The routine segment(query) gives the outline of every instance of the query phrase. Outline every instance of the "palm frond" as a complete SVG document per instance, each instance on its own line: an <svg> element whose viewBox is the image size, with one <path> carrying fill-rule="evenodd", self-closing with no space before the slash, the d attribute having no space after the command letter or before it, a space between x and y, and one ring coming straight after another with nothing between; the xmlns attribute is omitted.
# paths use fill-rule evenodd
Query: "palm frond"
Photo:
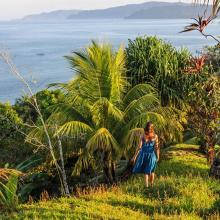
<svg viewBox="0 0 220 220"><path fill-rule="evenodd" d="M98 126L107 126L109 121L113 120L114 121L118 121L122 119L123 117L123 112L109 101L107 98L100 98L95 102L93 106L91 106L91 112L93 116L92 118L95 125Z"/></svg>
<svg viewBox="0 0 220 220"><path fill-rule="evenodd" d="M125 120L129 120L144 112L149 111L151 111L158 106L160 106L160 102L157 97L153 94L148 94L146 95L145 95L136 100L133 100L127 107L124 112L124 118Z"/></svg>
<svg viewBox="0 0 220 220"><path fill-rule="evenodd" d="M35 127L37 128L33 128L28 134L25 139L25 141L29 143L33 143L34 145L38 145L40 146L38 147L43 147L39 145L41 145L44 143L45 135L43 128L44 127Z"/></svg>
<svg viewBox="0 0 220 220"><path fill-rule="evenodd" d="M74 168L72 174L72 175L77 176L81 174L79 173L81 173L83 169L94 168L95 166L95 160L89 153L86 148L84 149L83 149L77 161L74 166Z"/></svg>
<svg viewBox="0 0 220 220"><path fill-rule="evenodd" d="M126 95L123 99L123 103L126 105L128 105L133 101L140 98L145 95L150 94L155 94L156 96L157 92L156 89L149 84L139 84L130 89Z"/></svg>
<svg viewBox="0 0 220 220"><path fill-rule="evenodd" d="M124 140L125 145L125 149L126 151L130 151L131 148L133 151L134 152L140 142L141 138L144 134L144 129L142 128L133 128L135 129L131 129L127 134Z"/></svg>
<svg viewBox="0 0 220 220"><path fill-rule="evenodd" d="M118 143L110 132L105 128L99 128L95 133L88 141L86 147L88 151L92 153L97 150L109 150L110 152L113 151L119 151L120 149L120 147Z"/></svg>
<svg viewBox="0 0 220 220"><path fill-rule="evenodd" d="M47 87L47 89L52 88L57 88L61 89L66 88L64 87L68 84L64 83L50 83Z"/></svg>
<svg viewBox="0 0 220 220"><path fill-rule="evenodd" d="M90 122L88 119L88 107L84 105L80 105L79 107L76 103L74 106L70 104L67 102L54 106L52 115L48 118L47 123L49 124L53 124L55 123L61 125L69 121L71 121L75 120L83 122L89 124Z"/></svg>
<svg viewBox="0 0 220 220"><path fill-rule="evenodd" d="M62 136L63 135L68 135L74 137L82 137L84 134L93 132L93 129L88 125L82 122L78 121L70 121L61 126L60 127L55 135L56 136L58 134Z"/></svg>
<svg viewBox="0 0 220 220"><path fill-rule="evenodd" d="M0 179L7 181L10 176L13 175L21 175L22 173L23 172L14 169L2 168L0 168Z"/></svg>
<svg viewBox="0 0 220 220"><path fill-rule="evenodd" d="M0 178L4 179L2 180L4 181L0 181L0 205L3 206L4 209L9 210L15 210L18 204L17 188L18 186L18 177L22 174L19 171L10 169L0 169ZM4 183L5 182L7 183Z"/></svg>
<svg viewBox="0 0 220 220"><path fill-rule="evenodd" d="M113 103L120 102L121 95L125 90L127 83L125 79L124 72L124 51L121 47L117 52L113 52L111 45L107 44L99 44L92 40L92 44L85 50L80 52L75 52L72 57L68 57L74 70L78 73L77 77L78 87L81 87L78 91L78 95L84 99L87 99L88 103L92 103L100 97L105 97L109 99Z"/></svg>
<svg viewBox="0 0 220 220"><path fill-rule="evenodd" d="M124 129L127 131L132 130L130 129L144 127L147 121L152 121L154 123L156 130L159 129L160 129L166 125L166 119L161 114L154 112L149 112L151 111L147 112L146 112L139 114L128 122Z"/></svg>

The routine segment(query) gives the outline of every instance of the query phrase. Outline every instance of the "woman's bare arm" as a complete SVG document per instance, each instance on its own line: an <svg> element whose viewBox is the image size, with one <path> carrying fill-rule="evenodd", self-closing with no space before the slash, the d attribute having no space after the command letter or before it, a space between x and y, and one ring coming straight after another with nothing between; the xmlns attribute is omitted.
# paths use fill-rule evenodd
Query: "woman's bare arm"
<svg viewBox="0 0 220 220"><path fill-rule="evenodd" d="M137 154L140 150L142 146L142 140L141 140L136 150L136 152Z"/></svg>
<svg viewBox="0 0 220 220"><path fill-rule="evenodd" d="M137 156L142 146L142 140L141 140L137 148L136 149L135 153L131 161L135 162Z"/></svg>
<svg viewBox="0 0 220 220"><path fill-rule="evenodd" d="M155 149L158 162L159 160L160 155L159 142L158 137L156 134L155 141Z"/></svg>

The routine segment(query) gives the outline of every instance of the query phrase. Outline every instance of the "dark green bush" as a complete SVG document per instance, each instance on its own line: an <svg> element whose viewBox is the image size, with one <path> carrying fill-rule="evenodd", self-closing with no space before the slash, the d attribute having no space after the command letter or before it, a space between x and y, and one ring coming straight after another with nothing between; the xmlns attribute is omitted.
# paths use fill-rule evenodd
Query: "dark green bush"
<svg viewBox="0 0 220 220"><path fill-rule="evenodd" d="M132 86L136 85L140 83L150 83L157 88L161 96L161 100L163 105L172 104L179 105L184 99L184 93L186 77L183 73L184 69L188 62L190 55L189 51L186 49L176 50L171 44L164 41L155 37L148 37L138 37L134 40L130 40L126 49L126 57L127 75Z"/></svg>
<svg viewBox="0 0 220 220"><path fill-rule="evenodd" d="M3 167L6 163L10 162L10 168L26 159L30 154L31 152L31 147L26 144L25 144L24 140L25 136L22 133L24 132L24 128L22 124L22 120L17 113L9 103L4 104L0 103L0 153L1 151L0 158L0 166Z"/></svg>
<svg viewBox="0 0 220 220"><path fill-rule="evenodd" d="M52 111L53 110L49 108L63 101L64 95L61 91L62 90L52 90L44 89L46 90L39 91L36 95L37 100L42 113L45 119L47 119L50 115ZM37 122L38 116L32 104L31 103L31 98L29 97L24 96L24 97L17 99L15 103L14 107L18 113L21 118L22 118L24 122Z"/></svg>
<svg viewBox="0 0 220 220"><path fill-rule="evenodd" d="M212 68L214 72L218 74L220 77L220 49L219 45L214 45L216 46L206 46L203 50L203 55L207 56L206 57L206 63L210 65L211 65Z"/></svg>

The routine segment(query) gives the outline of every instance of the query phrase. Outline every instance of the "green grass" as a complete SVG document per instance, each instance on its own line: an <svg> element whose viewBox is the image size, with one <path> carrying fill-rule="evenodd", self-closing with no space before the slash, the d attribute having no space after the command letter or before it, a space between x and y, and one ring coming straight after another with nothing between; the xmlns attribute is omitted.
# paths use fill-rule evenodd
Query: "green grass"
<svg viewBox="0 0 220 220"><path fill-rule="evenodd" d="M144 185L144 180L142 175L134 176L120 186L116 186L109 189L102 187L98 189L88 189L82 192L79 192L77 197L56 199L44 202L40 202L29 205L21 205L16 213L0 215L0 219L20 219L24 220L35 219L118 219L122 220L143 219L181 219L185 220L190 219L220 219L220 186L219 181L211 178L208 175L209 168L205 157L197 151L198 147L195 145L180 144L168 149L162 153L162 159L157 168L157 178L154 187L147 190Z"/></svg>

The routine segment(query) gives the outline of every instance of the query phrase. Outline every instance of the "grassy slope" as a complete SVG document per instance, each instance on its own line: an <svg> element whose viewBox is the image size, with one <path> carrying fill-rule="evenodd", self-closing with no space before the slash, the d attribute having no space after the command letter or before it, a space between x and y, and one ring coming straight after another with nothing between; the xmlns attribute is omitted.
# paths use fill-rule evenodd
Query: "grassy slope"
<svg viewBox="0 0 220 220"><path fill-rule="evenodd" d="M88 193L80 192L78 198L64 198L43 202L35 203L31 205L20 205L18 212L6 217L0 215L0 219L91 219L130 219L185 219L220 219L219 213L220 211L220 186L219 181L208 178L208 168L205 157L197 152L197 146L193 145L186 145L181 144L170 148L163 153L163 158L157 169L158 176L154 187L147 190L144 188L143 176L132 177L129 181L121 185L107 190L103 188L96 190L90 189Z"/></svg>

